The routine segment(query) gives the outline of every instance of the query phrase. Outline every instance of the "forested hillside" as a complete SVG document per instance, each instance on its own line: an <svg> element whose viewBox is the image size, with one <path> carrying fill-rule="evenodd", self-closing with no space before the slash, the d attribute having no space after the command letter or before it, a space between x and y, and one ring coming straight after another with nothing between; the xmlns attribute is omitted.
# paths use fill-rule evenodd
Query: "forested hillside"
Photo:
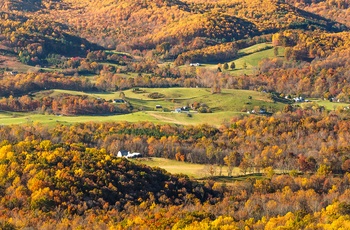
<svg viewBox="0 0 350 230"><path fill-rule="evenodd" d="M155 49L158 55L163 55L164 58L175 58L183 52L248 38L263 34L269 34L286 29L321 30L331 32L341 31L346 29L345 25L302 10L288 4L273 0L255 1L235 1L231 2L223 1L214 2L156 1L74 1L63 0L57 1L2 1L1 25L2 43L6 48L2 48L3 53L9 54L14 53L19 55L21 61L32 65L49 63L46 56L56 54L67 56L79 56L98 47L89 43L85 39L98 44L107 48L115 48L126 51L142 52L146 50Z"/></svg>
<svg viewBox="0 0 350 230"><path fill-rule="evenodd" d="M287 0L286 2L294 5L300 8L313 13L316 13L322 16L344 24L348 26L350 26L350 2L347 0L319 0L315 1L303 0L296 0L298 1L292 0Z"/></svg>
<svg viewBox="0 0 350 230"><path fill-rule="evenodd" d="M67 33L68 29L66 25L34 17L33 16L29 17L16 15L16 14L0 12L0 17L1 45L2 49L0 49L2 55L18 55L19 60L24 63L33 65L40 64L47 64L47 59L49 55L54 55L79 56L83 54L85 55L88 49L95 49L99 46L90 43L84 39Z"/></svg>
<svg viewBox="0 0 350 230"><path fill-rule="evenodd" d="M342 110L326 115L321 108L290 110L272 117L253 117L234 120L218 129L208 126L186 127L176 127L168 125L113 123L104 124L92 123L69 126L58 125L54 127L47 127L39 125L5 126L1 127L0 168L1 166L0 185L2 198L0 205L5 212L1 216L1 227L19 228L26 226L41 228L49 224L58 228L65 228L69 225L75 227L88 227L92 218L94 227L118 228L169 227L179 228L196 227L195 223L207 226L216 226L220 228L226 225L241 227L247 226L254 228L285 225L289 226L289 221L293 221L293 226L305 227L314 225L325 227L331 224L348 224L349 218L349 146L347 141L349 134L348 112ZM119 149L130 149L141 152L146 156L161 156L182 161L216 163L217 167L224 164L228 166L228 170L221 173L230 175L234 166L238 166L244 174L258 171L263 172L263 177L233 182L227 185L214 181L215 177L207 181L205 186L182 175L172 176L160 170L137 165L115 157ZM278 175L273 169L279 169L290 174ZM301 172L310 173L304 176Z"/></svg>
<svg viewBox="0 0 350 230"><path fill-rule="evenodd" d="M53 1L29 1L25 0L17 2L4 1L2 10L18 10L23 11L28 4L31 11L36 10L35 16L39 18L48 18L52 21L60 22L72 28L75 32L91 41L96 42L107 47L113 47L117 45L121 48L144 49L152 48L164 42L168 42L172 45L190 46L195 37L207 38L212 42L218 42L234 40L250 37L262 33L270 33L279 29L294 28L314 29L318 28L330 31L338 31L345 28L341 25L319 16L315 14L311 14L281 2L271 0L257 1L237 1L229 2L225 1L200 3L195 2L142 0L136 1L71 1L67 0Z"/></svg>
<svg viewBox="0 0 350 230"><path fill-rule="evenodd" d="M350 0L80 0L0 0L0 229L350 229L350 17ZM166 172L160 162L166 162L176 175ZM122 152L130 152L125 158L119 158ZM142 157L138 159L125 159L132 156Z"/></svg>

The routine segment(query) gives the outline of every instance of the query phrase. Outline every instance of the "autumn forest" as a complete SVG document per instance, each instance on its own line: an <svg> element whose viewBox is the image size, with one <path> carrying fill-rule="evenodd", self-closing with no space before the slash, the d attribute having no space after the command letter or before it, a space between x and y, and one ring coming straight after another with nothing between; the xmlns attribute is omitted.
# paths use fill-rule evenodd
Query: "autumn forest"
<svg viewBox="0 0 350 230"><path fill-rule="evenodd" d="M0 0L0 229L350 229L350 0L345 0L124 0Z"/></svg>

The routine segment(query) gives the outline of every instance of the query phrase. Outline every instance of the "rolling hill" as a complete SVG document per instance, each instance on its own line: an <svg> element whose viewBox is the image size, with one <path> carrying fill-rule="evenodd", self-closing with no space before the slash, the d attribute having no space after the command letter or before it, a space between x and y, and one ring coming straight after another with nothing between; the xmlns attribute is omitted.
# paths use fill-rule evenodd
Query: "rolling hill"
<svg viewBox="0 0 350 230"><path fill-rule="evenodd" d="M186 195L189 194L201 202L218 197L218 193L197 182L189 180L187 176L182 175L178 177L170 174L161 169L152 168L139 164L137 165L125 159L119 159L115 156L96 149L75 146L75 144L59 147L46 140L35 146L30 144L25 147L29 152L14 150L15 146L21 146L20 143L0 147L0 153L2 172L0 179L1 189L0 193L3 198L1 203L10 208L25 208L46 212L52 211L59 207L81 216L86 211L93 209L111 208L121 210L125 209L129 205L148 201L156 203L171 204L182 204L187 200ZM16 185L12 186L13 177L5 177L11 171L9 167L12 163L18 165L15 175ZM6 160L6 151L13 149L16 157ZM19 188L22 193L12 193L8 191ZM39 148L45 151L45 155L41 153L33 148ZM30 156L31 160L25 160L22 155ZM6 165L8 169L3 170ZM61 167L65 165L70 167Z"/></svg>
<svg viewBox="0 0 350 230"><path fill-rule="evenodd" d="M77 56L86 55L87 50L92 50L101 49L100 46L90 43L85 39L72 34L69 31L69 26L49 20L38 18L33 15L25 16L19 14L13 13L0 12L0 54L4 57L10 57L17 56L22 63L34 65L39 64L44 64L47 57L55 54L67 56Z"/></svg>
<svg viewBox="0 0 350 230"><path fill-rule="evenodd" d="M0 0L0 229L255 229L350 229L350 105L350 59L349 0ZM142 159L124 159L117 157L123 149Z"/></svg>
<svg viewBox="0 0 350 230"><path fill-rule="evenodd" d="M322 16L344 24L349 27L350 25L350 2L347 0L340 0L336 1L328 0L319 0L315 1L303 0L302 1L298 0L299 1L291 0L287 0L286 2L306 11L317 14Z"/></svg>
<svg viewBox="0 0 350 230"><path fill-rule="evenodd" d="M123 0L117 1L107 0L103 1L47 0L18 0L14 1L0 0L0 60L4 66L14 69L30 69L23 64L46 66L51 65L55 66L61 56L71 57L84 56L90 51L115 48L119 51L129 51L142 56L150 49L155 56L165 60L176 60L178 66L189 61L204 62L221 62L238 58L237 51L255 44L271 40L271 34L288 29L317 30L329 32L337 32L347 29L344 25L313 13L296 7L283 1L270 0L238 1L191 1L143 0L131 1ZM16 58L23 63L14 64ZM252 38L256 40L254 43L250 42ZM57 60L52 62L52 56Z"/></svg>
<svg viewBox="0 0 350 230"><path fill-rule="evenodd" d="M95 122L125 121L136 122L149 121L160 124L167 123L171 124L188 125L206 124L210 122L211 126L220 126L223 122L231 120L234 117L240 116L248 111L259 108L265 108L267 112L272 113L282 110L285 104L280 102L274 102L267 93L244 90L224 90L219 94L211 94L209 89L197 88L140 88L144 93L136 93L131 90L124 91L127 100L133 108L132 114L110 114L98 115L98 113L91 116L86 114L78 116L64 116L52 113L40 114L36 112L0 112L0 125L16 124L38 122L53 125L58 123ZM63 95L73 95L77 97L89 97L101 100L112 101L112 99L119 98L120 92L110 93L84 93L80 91L62 90L48 90L35 93L35 98L39 100L45 96L54 98ZM182 113L175 113L174 109L196 103L199 104L206 104L212 113L200 113L194 110L190 110L191 117L186 112ZM149 95L156 92L162 94L165 98L155 99L150 98ZM161 105L162 109L156 109L156 105ZM121 104L115 103L109 103L117 106Z"/></svg>
<svg viewBox="0 0 350 230"><path fill-rule="evenodd" d="M0 9L4 11L26 11L33 12L45 9L58 9L67 8L65 7L65 3L60 1L61 0L1 0L0 3Z"/></svg>
<svg viewBox="0 0 350 230"><path fill-rule="evenodd" d="M67 25L74 32L91 41L107 47L117 47L125 49L150 49L164 42L168 42L173 46L186 46L185 49L191 49L192 44L195 37L203 37L204 46L212 44L247 38L255 35L275 32L282 29L289 29L302 28L308 30L318 29L330 31L339 31L345 28L335 22L312 13L305 11L283 2L274 0L252 1L221 1L213 2L189 1L145 0L129 1L125 0L117 1L106 0L102 1L87 1L61 0L51 1L20 0L16 1L0 1L3 10L11 11L15 10L26 15L32 15Z"/></svg>

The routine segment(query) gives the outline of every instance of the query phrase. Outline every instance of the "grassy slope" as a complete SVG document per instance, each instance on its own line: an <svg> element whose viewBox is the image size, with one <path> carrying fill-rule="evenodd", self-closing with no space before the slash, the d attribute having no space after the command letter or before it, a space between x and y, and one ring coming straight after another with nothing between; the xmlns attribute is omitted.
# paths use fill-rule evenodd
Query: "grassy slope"
<svg viewBox="0 0 350 230"><path fill-rule="evenodd" d="M239 75L247 74L248 75L253 74L256 69L258 68L259 64L260 61L266 58L275 58L274 50L271 44L267 43L260 43L262 44L257 44L247 48L243 49L240 50L239 53L242 57L232 60L227 60L227 63L235 62L236 68L235 70L222 70L236 76ZM203 67L208 68L215 70L217 69L218 63L213 63L215 64L204 64ZM278 51L279 53L278 57L283 57L284 51L284 47L278 47ZM243 66L245 62L247 64L247 68L245 69L244 70Z"/></svg>
<svg viewBox="0 0 350 230"><path fill-rule="evenodd" d="M268 94L254 91L244 90L232 90L234 89L222 90L222 94L211 94L210 89L202 88L139 88L145 92L143 93L135 93L130 90L123 91L128 101L137 109L142 108L146 111L155 111L155 105L162 105L164 110L171 111L178 107L184 106L196 102L205 103L216 112L228 112L226 111L240 112L244 105L248 108L252 108L255 106L264 106L266 107L271 106L277 109L283 108L283 104L278 103L274 103L268 98ZM120 92L104 93L90 93L65 90L55 90L49 95L54 96L58 94L63 93L74 95L88 95L97 98L101 98L108 100L119 98ZM149 94L156 92L166 95L164 98L156 99L152 99L148 97ZM253 99L247 99L250 95ZM40 93L36 95L40 98ZM252 103L247 106L246 103Z"/></svg>
<svg viewBox="0 0 350 230"><path fill-rule="evenodd" d="M123 115L101 116L64 116L46 115L26 113L17 113L13 115L7 115L0 112L0 125L23 124L35 122L52 125L59 123L69 124L79 122L115 122L122 121L135 122L139 122L146 121L156 123L165 123L185 125L191 125L204 124L206 123L211 125L218 126L224 122L229 121L233 117L238 115L242 113L239 113L230 111L228 112L223 112L207 114L195 114L191 117L187 117L185 114L181 113L182 114L163 112L137 112L130 114Z"/></svg>
<svg viewBox="0 0 350 230"><path fill-rule="evenodd" d="M221 94L211 94L209 89L189 88L146 88L144 93L135 93L130 90L124 91L127 100L132 104L135 109L143 109L143 111L125 115L101 116L79 116L73 117L49 115L44 115L28 113L0 113L0 124L15 124L33 122L38 122L52 124L59 122L65 122L69 123L78 122L86 122L91 121L96 122L119 121L127 121L131 122L148 121L158 123L187 124L200 124L207 123L218 126L224 122L230 120L231 118L240 114L243 107L247 107L247 109L252 109L256 106L263 106L269 109L271 107L276 110L281 110L285 104L275 103L268 99L268 94L253 91L237 90L223 90ZM183 113L173 113L174 108L183 106L193 103L194 101L207 104L214 112L213 113L203 114L192 112L192 118ZM52 91L43 91L36 94L37 97L41 97L44 94L53 96L62 93L77 95L87 95L108 100L110 99L119 98L119 92L109 93L91 93L63 90L54 90ZM164 94L165 98L153 100L147 97L148 93L157 92ZM163 106L163 109L157 110L154 107L159 104ZM247 98L252 95L252 99ZM248 106L246 103L250 103Z"/></svg>
<svg viewBox="0 0 350 230"><path fill-rule="evenodd" d="M182 113L178 113L156 112L147 112L147 113L155 118L159 121L167 121L171 123L186 125L190 125L207 124L218 126L223 123L229 121L234 117L239 115L243 113L228 111L226 112L219 112L204 114L198 113L192 114L192 117L188 117L186 114Z"/></svg>
<svg viewBox="0 0 350 230"><path fill-rule="evenodd" d="M267 49L272 46L270 45L272 44L265 43L261 43L254 45L240 50L239 53L240 54L244 54L246 55L261 51L262 50Z"/></svg>
<svg viewBox="0 0 350 230"><path fill-rule="evenodd" d="M238 90L222 90L222 94L211 94L209 89L189 88L182 88L160 89L145 89L146 92L138 95L130 90L125 91L125 95L132 105L137 109L142 109L146 111L155 111L155 105L162 105L163 110L157 110L157 112L148 112L148 114L158 118L163 117L168 119L176 120L176 123L192 124L205 123L212 123L218 125L241 113L242 108L252 109L256 106L264 107L267 109L281 110L285 104L278 103L274 103L269 99L267 94L254 91ZM191 119L184 114L168 113L168 111L172 111L176 108L192 104L193 102L206 103L213 112L212 114L205 114L193 113ZM166 96L162 99L152 100L146 96L153 92L159 92ZM250 95L253 99L247 99Z"/></svg>
<svg viewBox="0 0 350 230"><path fill-rule="evenodd" d="M0 111L0 125L20 124L24 124L28 123L37 122L45 124L53 125L57 123L63 123L67 124L79 122L101 122L124 121L135 122L148 121L152 122L161 123L156 119L154 117L143 112L139 112L131 114L124 115L102 116L64 116L46 115L26 113L12 113L15 115L8 115Z"/></svg>
<svg viewBox="0 0 350 230"><path fill-rule="evenodd" d="M142 94L142 95L134 93L130 90L125 91L125 96L131 100L135 99L141 99L144 103L148 103L150 101L155 101L147 97L148 93L156 92L164 94L166 98L160 99L157 101L165 101L169 104L173 98L176 104L180 104L182 105L187 102L191 103L194 101L205 103L212 108L218 107L223 108L220 110L233 110L237 110L237 105L240 109L243 102L244 103L250 101L247 97L252 96L252 102L257 101L268 101L266 93L259 92L246 90L235 90L231 89L223 90L221 94L211 94L209 89L201 88L165 88L161 89L157 88L145 88L146 93Z"/></svg>
<svg viewBox="0 0 350 230"><path fill-rule="evenodd" d="M260 179L264 177L261 172L250 172L244 175L239 168L235 167L232 172L232 177L228 177L228 166L222 166L221 168L218 166L199 164L194 164L187 162L183 162L169 159L152 157L153 158L147 158L129 159L133 162L147 165L151 167L158 167L164 169L169 172L173 174L184 174L196 179L201 179L207 178L211 176L209 172L209 167L212 166L215 168L215 173L213 179L218 182L222 182L229 183L237 180L241 181L245 180L249 178L258 178ZM286 171L276 170L275 169L275 173L280 174L286 173ZM221 175L219 174L221 169Z"/></svg>
<svg viewBox="0 0 350 230"><path fill-rule="evenodd" d="M344 107L349 106L349 103L345 103L331 102L327 100L318 100L314 99L311 101L314 101L321 106L324 106L326 110L334 110L338 107Z"/></svg>
<svg viewBox="0 0 350 230"><path fill-rule="evenodd" d="M134 162L138 162L153 167L159 167L166 170L167 171L174 174L179 174L181 173L197 179L206 177L210 176L208 172L208 167L210 166L199 164L193 164L186 162L184 162L173 160L161 158L142 158L138 159L133 159L132 161ZM233 171L232 175L235 176L241 175L240 170L236 167ZM223 176L227 176L227 167L223 165L222 170L222 174ZM220 168L216 166L216 171L215 176L219 175Z"/></svg>

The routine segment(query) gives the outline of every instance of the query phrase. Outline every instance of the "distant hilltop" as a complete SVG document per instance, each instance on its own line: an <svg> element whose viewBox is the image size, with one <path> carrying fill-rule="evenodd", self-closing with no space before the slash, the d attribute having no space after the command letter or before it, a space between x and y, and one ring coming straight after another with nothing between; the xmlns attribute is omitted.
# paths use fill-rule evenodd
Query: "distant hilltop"
<svg viewBox="0 0 350 230"><path fill-rule="evenodd" d="M0 0L0 6L3 11L12 12L19 12L36 20L48 19L67 26L71 34L78 35L107 48L132 49L144 50L157 48L158 53L170 52L169 46L177 46L178 51L170 51L175 55L179 51L202 47L215 44L250 38L262 34L269 34L286 29L294 29L313 30L318 29L328 31L340 31L346 28L339 23L313 13L307 12L296 7L285 2L272 0L252 1L245 0L241 1L222 1L213 3L209 2L203 4L196 1L162 1L150 0L90 1L86 0L78 1L57 0L53 1L21 0L16 1Z"/></svg>

